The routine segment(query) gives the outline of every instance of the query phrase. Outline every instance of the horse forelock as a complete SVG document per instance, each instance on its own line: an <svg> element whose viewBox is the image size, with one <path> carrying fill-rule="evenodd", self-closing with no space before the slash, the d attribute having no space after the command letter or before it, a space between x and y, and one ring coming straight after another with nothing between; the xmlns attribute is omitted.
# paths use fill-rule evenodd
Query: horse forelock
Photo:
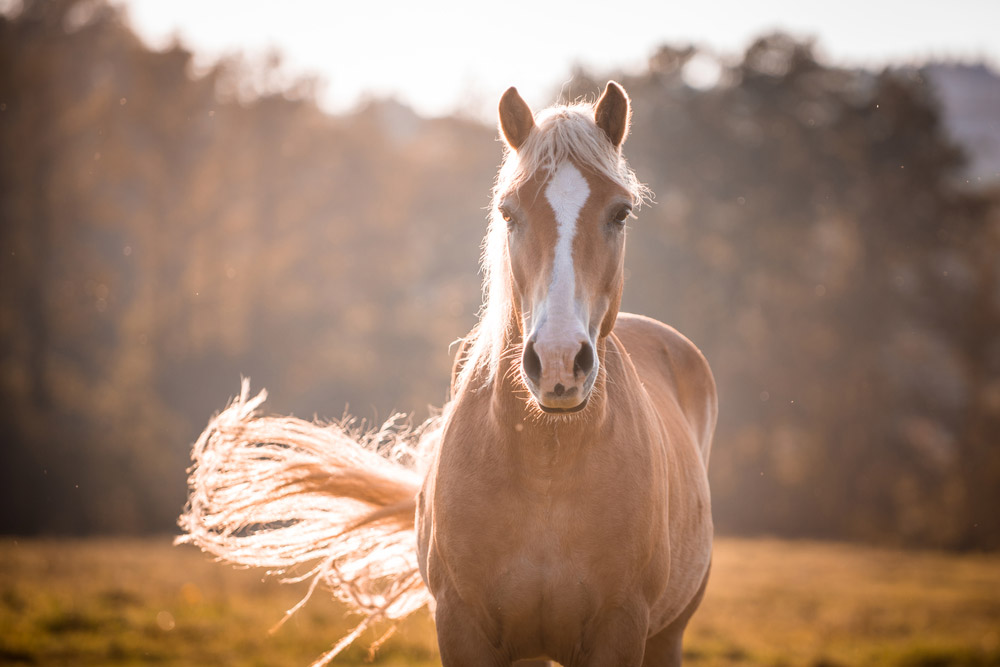
<svg viewBox="0 0 1000 667"><path fill-rule="evenodd" d="M649 192L638 180L624 159L619 148L615 147L594 121L594 105L590 103L577 103L570 105L560 105L543 110L536 115L536 127L517 151L506 149L494 189L494 202L505 193L514 189L540 171L548 172L550 176L560 164L568 160L580 167L615 182L634 195L638 203L649 198Z"/></svg>
<svg viewBox="0 0 1000 667"><path fill-rule="evenodd" d="M577 103L570 105L559 105L540 111L535 117L536 127L516 151L507 146L493 189L488 231L483 243L481 262L484 298L478 326L469 334L466 356L457 383L457 387L465 387L478 376L486 384L494 379L502 356L512 336L513 288L508 270L507 227L497 208L501 198L541 172L550 179L560 164L569 160L580 168L618 184L632 195L636 208L652 199L652 193L638 179L623 157L620 148L614 146L594 121L594 103Z"/></svg>

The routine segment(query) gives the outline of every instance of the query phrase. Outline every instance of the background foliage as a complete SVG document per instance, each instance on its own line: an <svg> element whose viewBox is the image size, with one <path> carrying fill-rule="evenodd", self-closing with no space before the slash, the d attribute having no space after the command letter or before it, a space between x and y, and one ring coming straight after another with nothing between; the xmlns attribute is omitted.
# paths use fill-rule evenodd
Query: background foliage
<svg viewBox="0 0 1000 667"><path fill-rule="evenodd" d="M170 530L183 503L189 444L246 375L272 393L271 411L338 418L344 410L377 421L398 408L422 417L445 397L451 342L471 328L480 299L476 270L489 190L501 153L495 129L462 118L423 119L393 101L374 101L351 115L332 117L317 110L309 80L254 94L238 59L197 74L183 47L152 53L124 26L118 11L99 2L28 2L18 16L0 20L0 456L1 533L137 533ZM942 128L935 92L919 70L849 71L818 63L810 45L776 33L757 40L711 89L692 89L680 75L695 51L664 47L638 75L577 72L566 96L595 95L609 75L624 82L636 109L626 154L658 199L630 229L625 307L672 323L703 348L716 373L723 405L711 470L716 527L724 533L830 537L962 548L1000 546L1000 218L997 193L969 187L961 177L963 157Z"/></svg>

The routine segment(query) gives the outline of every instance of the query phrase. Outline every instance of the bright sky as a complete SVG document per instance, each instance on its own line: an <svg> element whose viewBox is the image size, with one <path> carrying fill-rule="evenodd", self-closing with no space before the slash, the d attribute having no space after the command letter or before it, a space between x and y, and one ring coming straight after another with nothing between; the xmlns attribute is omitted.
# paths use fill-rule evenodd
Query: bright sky
<svg viewBox="0 0 1000 667"><path fill-rule="evenodd" d="M225 54L242 52L256 59L274 48L284 54L284 70L293 74L316 74L324 80L320 103L331 112L353 108L365 93L399 98L424 115L444 115L457 109L489 118L503 89L514 84L533 107L547 106L577 62L598 73L617 70L638 71L660 44L695 44L725 56L738 56L754 37L776 29L818 39L820 57L832 64L880 66L889 63L920 63L931 58L1000 61L1000 0L842 0L819 2L808 0L602 0L506 0L492 4L469 0L364 0L349 2L338 0L116 0L127 7L134 28L153 47L164 47L175 37L196 53L199 64L209 64Z"/></svg>

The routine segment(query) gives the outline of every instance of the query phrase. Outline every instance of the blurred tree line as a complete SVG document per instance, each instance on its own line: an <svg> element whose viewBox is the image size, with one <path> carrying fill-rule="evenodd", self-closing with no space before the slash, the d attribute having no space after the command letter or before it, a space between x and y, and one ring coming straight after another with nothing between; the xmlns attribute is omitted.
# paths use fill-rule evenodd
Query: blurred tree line
<svg viewBox="0 0 1000 667"><path fill-rule="evenodd" d="M480 299L476 267L489 190L501 153L494 128L458 118L422 119L394 101L374 101L350 116L330 117L317 108L309 80L246 91L253 79L237 58L196 74L185 48L148 51L104 2L27 2L17 15L0 19L0 434L0 533L152 532L170 530L184 501L189 446L209 417L236 391L241 374L270 389L273 412L337 418L345 411L377 422L398 408L422 416L445 399L451 342L471 328ZM697 52L663 47L643 73L621 79L634 99L635 118L627 155L658 197L631 229L625 307L672 323L701 345L716 371L723 408L712 463L714 509L719 532L832 537L963 548L1000 546L1000 197L968 188L959 177L964 158L944 134L933 91L916 70L873 72L830 68L817 62L808 43L775 34L758 40L711 88L693 89L682 76ZM568 95L594 95L607 77L578 72Z"/></svg>

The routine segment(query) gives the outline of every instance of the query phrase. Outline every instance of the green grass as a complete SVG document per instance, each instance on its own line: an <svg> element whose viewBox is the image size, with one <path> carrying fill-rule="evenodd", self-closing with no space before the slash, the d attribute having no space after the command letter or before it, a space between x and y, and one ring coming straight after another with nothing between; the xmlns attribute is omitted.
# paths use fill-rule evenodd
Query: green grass
<svg viewBox="0 0 1000 667"><path fill-rule="evenodd" d="M941 665L1000 665L1000 558L996 555L952 555L859 547L846 545L770 540L720 540L715 551L712 576L705 601L689 627L684 648L690 663L698 665L804 665L815 666L894 665L914 667Z"/></svg>
<svg viewBox="0 0 1000 667"><path fill-rule="evenodd" d="M276 632L267 632L304 593L303 585L289 586L262 580L262 574L218 564L194 549L172 547L168 538L143 540L88 540L74 541L0 540L0 665L91 665L306 666L351 627L340 606L321 593ZM815 667L886 665L913 667L1000 665L1000 556L908 552L822 543L724 539L717 542L711 582L704 603L689 628L685 650L688 665L805 665ZM364 645L352 647L334 663L340 665L439 665L432 623L425 612L410 618L370 661Z"/></svg>
<svg viewBox="0 0 1000 667"><path fill-rule="evenodd" d="M171 547L169 538L144 540L0 541L0 665L73 665L307 666L352 627L341 607L320 592L274 634L268 632L305 593L304 585L282 585L270 579L263 581L261 571L239 570L215 562L192 547ZM419 614L382 647L374 665L439 665L432 623L427 614ZM368 665L365 645L348 648L337 664Z"/></svg>

